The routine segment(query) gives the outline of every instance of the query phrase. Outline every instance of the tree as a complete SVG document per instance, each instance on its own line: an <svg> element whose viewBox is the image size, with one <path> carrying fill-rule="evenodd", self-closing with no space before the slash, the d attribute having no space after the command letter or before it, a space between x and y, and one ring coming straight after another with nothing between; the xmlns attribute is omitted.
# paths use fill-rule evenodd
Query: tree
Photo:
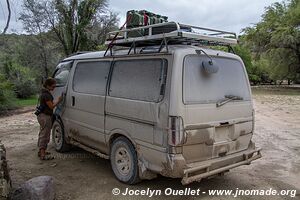
<svg viewBox="0 0 300 200"><path fill-rule="evenodd" d="M47 34L42 34L48 29L45 29L43 22L45 17L46 17L44 12L43 11L43 7L37 2L33 0L24 0L23 6L25 10L21 13L20 18L23 22L24 28L28 33L36 35L37 37L32 38L32 43L33 43L40 49L39 54L41 58L43 64L42 65L44 73L44 77L48 78L49 74L48 59L48 54L52 51L47 51L46 46L46 40L45 35Z"/></svg>
<svg viewBox="0 0 300 200"><path fill-rule="evenodd" d="M24 98L37 91L37 85L40 85L41 81L45 76L45 74L42 67L44 62L40 54L40 49L37 45L38 42L37 35L26 35L8 34L0 35L0 73L4 74L6 79L12 84L17 97L21 97ZM58 61L62 56L62 55L57 48L58 44L46 38L52 34L48 33L45 33L45 48L47 51L47 61L49 68L49 75L53 75L52 74Z"/></svg>
<svg viewBox="0 0 300 200"><path fill-rule="evenodd" d="M14 94L12 90L12 84L8 81L7 80L4 75L0 73L0 114L5 111L14 107L14 103L15 98Z"/></svg>
<svg viewBox="0 0 300 200"><path fill-rule="evenodd" d="M252 84L256 84L260 82L260 78L256 72L256 71L252 63L252 59L250 50L244 46L242 42L240 42L240 44L236 46L233 47L235 53L240 56L243 61L247 71L249 79ZM241 38L240 41L243 41Z"/></svg>
<svg viewBox="0 0 300 200"><path fill-rule="evenodd" d="M6 0L8 11L8 16L5 27L2 34L5 34L9 26L10 21L11 17L11 13L10 2L9 0Z"/></svg>
<svg viewBox="0 0 300 200"><path fill-rule="evenodd" d="M93 50L97 45L101 45L103 42L103 38L98 36L100 34L104 34L116 28L117 18L116 14L112 13L107 10L107 4L106 0L53 0L49 1L43 0L24 0L25 9L20 18L27 30L37 30L43 32L50 31L54 33L56 37L55 38L61 45L65 55L69 55L81 51ZM34 5L31 10L26 4L30 5L30 4ZM99 33L94 32L98 29ZM35 25L32 22L39 25L40 26Z"/></svg>
<svg viewBox="0 0 300 200"><path fill-rule="evenodd" d="M27 98L37 93L37 89L34 78L33 74L34 74L33 70L27 67L25 67L17 63L15 60L7 58L8 59L5 64L3 68L3 73L5 76L6 80L8 80L12 85L13 90L19 99L20 98Z"/></svg>
<svg viewBox="0 0 300 200"><path fill-rule="evenodd" d="M284 3L275 3L268 7L262 17L262 20L253 27L244 28L246 45L253 51L255 60L259 60L264 55L269 61L269 70L273 78L280 79L296 80L300 72L300 0L291 0L288 4Z"/></svg>

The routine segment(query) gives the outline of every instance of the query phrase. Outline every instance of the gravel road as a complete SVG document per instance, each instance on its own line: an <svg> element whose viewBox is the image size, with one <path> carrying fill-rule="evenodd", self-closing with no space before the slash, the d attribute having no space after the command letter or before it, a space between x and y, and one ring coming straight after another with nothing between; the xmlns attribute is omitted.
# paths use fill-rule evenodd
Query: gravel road
<svg viewBox="0 0 300 200"><path fill-rule="evenodd" d="M57 158L51 161L42 162L37 158L37 144L38 125L35 116L30 112L0 118L0 139L6 147L13 184L15 188L25 181L33 177L41 175L49 175L54 177L55 181L58 200L107 199L146 199L149 197L143 196L134 196L112 195L112 189L119 188L121 192L125 192L126 188L134 190L147 190L148 188L152 190L163 191L167 188L178 190L189 188L206 192L206 194L191 196L184 196L185 199L254 199L300 199L300 95L290 95L256 94L254 98L256 113L256 122L255 133L253 138L257 146L262 147L263 158L252 163L252 165L240 167L232 170L224 176L217 177L205 180L199 183L194 183L187 186L182 186L179 179L174 179L162 177L149 181L144 181L134 186L127 186L117 181L114 177L108 160L101 159L79 149L75 149L68 153L64 154L56 153L50 144L50 150ZM261 196L239 196L235 198L231 195L227 196L210 196L207 190L222 189L226 189L235 191L238 189L250 190L267 190L271 188L278 191L285 190L297 190L296 196L289 195ZM154 196L155 199L182 199L182 196L174 195L169 196L163 195Z"/></svg>

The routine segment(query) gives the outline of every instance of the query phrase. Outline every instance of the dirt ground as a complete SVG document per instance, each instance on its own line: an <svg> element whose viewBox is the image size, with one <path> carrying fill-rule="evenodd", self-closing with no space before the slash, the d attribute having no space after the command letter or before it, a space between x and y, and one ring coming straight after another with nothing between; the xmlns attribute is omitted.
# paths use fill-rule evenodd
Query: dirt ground
<svg viewBox="0 0 300 200"><path fill-rule="evenodd" d="M145 181L133 186L128 186L119 182L115 179L108 160L101 159L79 149L75 149L68 153L64 154L56 153L50 144L50 151L55 155L56 159L49 161L40 161L37 156L37 149L36 145L37 141L38 127L36 117L30 112L0 118L0 139L5 145L7 149L7 156L11 172L12 181L15 188L27 180L36 176L45 175L49 175L54 177L58 200L78 199L144 199L149 197L135 196L116 196L112 195L112 188L118 188L123 192L126 188L133 189L158 189L163 190L166 188L179 189L190 188L195 189L199 188L203 191L207 191L211 189L256 189L297 190L296 197L292 198L289 196L255 196L254 199L300 199L300 95L289 95L267 94L263 92L254 95L254 99L256 112L256 123L255 132L253 139L256 143L256 145L263 148L263 158L252 163L252 165L240 167L232 170L224 176L217 177L205 180L199 183L194 183L187 186L182 186L179 179L174 179L162 177L149 181ZM233 196L210 196L203 194L199 196L186 196L185 199L233 199ZM156 196L157 199L182 199L182 196ZM235 199L253 199L253 197L247 196L241 196Z"/></svg>

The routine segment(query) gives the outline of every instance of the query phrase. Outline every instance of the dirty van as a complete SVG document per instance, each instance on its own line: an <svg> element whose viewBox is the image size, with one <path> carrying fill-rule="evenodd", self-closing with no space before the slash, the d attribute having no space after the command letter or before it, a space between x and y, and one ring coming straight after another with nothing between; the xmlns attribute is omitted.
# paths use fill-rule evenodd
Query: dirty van
<svg viewBox="0 0 300 200"><path fill-rule="evenodd" d="M180 178L183 185L216 175L221 175L233 168L243 165L247 165L261 157L260 149L251 141L254 130L254 112L250 86L245 67L240 57L233 53L231 46L237 43L235 33L186 25L175 22L164 23L122 30L109 33L106 43L108 47L106 51L84 53L71 56L59 63L53 76L57 81L57 86L54 92L54 96L64 95L64 100L55 111L55 116L52 132L54 147L59 152L64 152L69 150L71 146L77 146L102 158L109 159L114 175L119 181L129 184L133 184L144 179L153 179L159 174L167 177ZM146 34L138 37L128 37L128 32L146 30ZM226 47L228 51L215 50L210 47L216 45ZM159 30L164 27L173 27L165 29ZM156 28L156 33L151 32Z"/></svg>

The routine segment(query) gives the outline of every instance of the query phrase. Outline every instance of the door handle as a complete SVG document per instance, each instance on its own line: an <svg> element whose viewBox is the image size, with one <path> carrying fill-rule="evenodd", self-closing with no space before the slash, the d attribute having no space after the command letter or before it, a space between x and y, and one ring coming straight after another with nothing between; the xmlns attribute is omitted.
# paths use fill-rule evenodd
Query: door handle
<svg viewBox="0 0 300 200"><path fill-rule="evenodd" d="M76 97L72 96L72 106L75 106L75 98Z"/></svg>

